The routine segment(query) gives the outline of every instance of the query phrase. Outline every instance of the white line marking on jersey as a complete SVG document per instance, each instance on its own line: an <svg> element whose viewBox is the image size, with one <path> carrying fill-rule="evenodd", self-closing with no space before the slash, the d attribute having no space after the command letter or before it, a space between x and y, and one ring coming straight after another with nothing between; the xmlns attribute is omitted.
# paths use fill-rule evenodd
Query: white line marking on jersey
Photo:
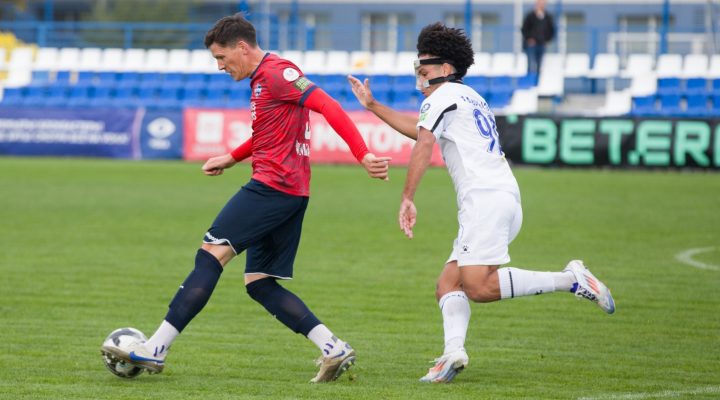
<svg viewBox="0 0 720 400"><path fill-rule="evenodd" d="M676 260L688 265L692 266L696 268L707 270L720 271L720 266L715 265L711 264L707 264L693 259L697 254L704 253L712 251L716 249L716 247L706 247L704 248L696 248L688 249L679 253L675 255Z"/></svg>

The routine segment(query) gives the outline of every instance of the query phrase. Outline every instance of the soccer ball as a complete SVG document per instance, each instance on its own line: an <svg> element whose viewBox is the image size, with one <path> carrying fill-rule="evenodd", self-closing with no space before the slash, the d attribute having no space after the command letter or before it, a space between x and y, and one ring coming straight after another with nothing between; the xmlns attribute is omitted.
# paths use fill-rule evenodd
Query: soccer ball
<svg viewBox="0 0 720 400"><path fill-rule="evenodd" d="M136 343L143 343L147 341L146 336L140 331L134 328L127 327L118 329L110 333L104 341L102 346L114 346L122 348L126 348ZM138 376L145 370L123 360L119 360L111 354L102 351L102 357L104 364L109 371L118 377L130 379Z"/></svg>

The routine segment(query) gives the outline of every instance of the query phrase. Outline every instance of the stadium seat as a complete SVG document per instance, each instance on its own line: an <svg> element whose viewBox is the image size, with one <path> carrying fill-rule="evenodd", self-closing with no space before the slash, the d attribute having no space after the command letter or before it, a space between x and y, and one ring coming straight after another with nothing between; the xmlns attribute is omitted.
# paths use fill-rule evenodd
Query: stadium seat
<svg viewBox="0 0 720 400"><path fill-rule="evenodd" d="M383 51L372 53L372 60L371 65L368 72L373 75L389 75L393 73L395 69L396 56L396 52Z"/></svg>
<svg viewBox="0 0 720 400"><path fill-rule="evenodd" d="M687 79L696 78L705 78L708 72L709 60L707 55L703 54L689 54L684 57L683 66L682 76Z"/></svg>
<svg viewBox="0 0 720 400"><path fill-rule="evenodd" d="M300 68L304 68L303 57L303 53L302 51L292 50L286 50L281 53L280 56L292 62ZM303 70L303 72L307 72L304 69Z"/></svg>
<svg viewBox="0 0 720 400"><path fill-rule="evenodd" d="M189 72L190 60L190 51L186 49L173 49L169 50L167 63L164 71L171 72Z"/></svg>
<svg viewBox="0 0 720 400"><path fill-rule="evenodd" d="M543 57L538 84L538 95L558 98L564 96L564 56L561 54L547 54Z"/></svg>
<svg viewBox="0 0 720 400"><path fill-rule="evenodd" d="M491 91L485 99L493 110L499 110L504 108L510 104L512 98L513 92L511 91L505 91L501 92L497 91Z"/></svg>
<svg viewBox="0 0 720 400"><path fill-rule="evenodd" d="M235 83L233 79L231 78L229 74L223 73L214 73L208 75L207 79L208 83L208 88L213 88L228 89L232 87Z"/></svg>
<svg viewBox="0 0 720 400"><path fill-rule="evenodd" d="M226 96L228 91L224 88L216 87L212 88L208 87L205 92L205 95L201 102L202 107L217 108L222 108L226 106L227 101Z"/></svg>
<svg viewBox="0 0 720 400"><path fill-rule="evenodd" d="M33 61L34 49L31 47L25 46L21 46L13 49L10 54L10 58L7 65L8 70L17 69L29 69L33 66Z"/></svg>
<svg viewBox="0 0 720 400"><path fill-rule="evenodd" d="M60 48L57 62L53 69L53 70L58 71L76 71L80 62L80 49L72 47L63 47L65 48Z"/></svg>
<svg viewBox="0 0 720 400"><path fill-rule="evenodd" d="M0 106L7 106L18 105L22 103L23 95L23 88L4 88L2 92L2 98L0 102Z"/></svg>
<svg viewBox="0 0 720 400"><path fill-rule="evenodd" d="M702 117L706 116L710 113L709 104L709 97L706 95L688 95L687 100L686 109L683 114L687 116L696 117Z"/></svg>
<svg viewBox="0 0 720 400"><path fill-rule="evenodd" d="M473 76L489 76L490 74L492 59L491 53L480 52L474 54L474 64L469 67L467 74L468 77Z"/></svg>
<svg viewBox="0 0 720 400"><path fill-rule="evenodd" d="M619 75L619 70L620 60L616 53L600 53L595 56L593 66L588 72L588 77L594 79L605 79L614 78Z"/></svg>
<svg viewBox="0 0 720 400"><path fill-rule="evenodd" d="M516 88L519 89L527 89L534 88L537 84L537 82L538 78L536 74L532 73L530 73L517 79Z"/></svg>
<svg viewBox="0 0 720 400"><path fill-rule="evenodd" d="M50 47L41 47L43 48L38 48L33 66L33 71L51 71L55 69L58 62L59 53L59 49Z"/></svg>
<svg viewBox="0 0 720 400"><path fill-rule="evenodd" d="M514 77L520 77L528 75L528 63L527 56L522 53L516 55L515 71L510 75Z"/></svg>
<svg viewBox="0 0 720 400"><path fill-rule="evenodd" d="M96 86L100 86L115 87L117 80L117 73L113 71L103 71L96 73Z"/></svg>
<svg viewBox="0 0 720 400"><path fill-rule="evenodd" d="M492 55L490 70L489 72L489 76L515 76L516 68L516 55L513 53L509 53L499 52ZM524 75L526 71L524 71L523 74Z"/></svg>
<svg viewBox="0 0 720 400"><path fill-rule="evenodd" d="M145 62L143 71L148 72L162 72L167 71L168 55L168 51L165 49L156 49L147 49Z"/></svg>
<svg viewBox="0 0 720 400"><path fill-rule="evenodd" d="M678 116L682 114L682 97L678 94L659 95L660 110L660 114L667 116Z"/></svg>
<svg viewBox="0 0 720 400"><path fill-rule="evenodd" d="M205 88L207 85L207 74L203 73L199 73L188 73L184 74L184 86L188 88Z"/></svg>
<svg viewBox="0 0 720 400"><path fill-rule="evenodd" d="M10 68L7 77L4 83L4 87L19 87L26 86L32 82L32 72L31 68Z"/></svg>
<svg viewBox="0 0 720 400"><path fill-rule="evenodd" d="M24 97L23 95L22 105L29 106L39 106L43 104L47 91L45 87L35 86L31 86L23 89Z"/></svg>
<svg viewBox="0 0 720 400"><path fill-rule="evenodd" d="M160 86L163 88L179 88L183 86L184 82L185 74L178 72L168 72L160 75L162 79Z"/></svg>
<svg viewBox="0 0 720 400"><path fill-rule="evenodd" d="M146 49L131 48L133 49L126 49L124 52L124 56L121 71L131 71L140 72L144 70L146 61Z"/></svg>
<svg viewBox="0 0 720 400"><path fill-rule="evenodd" d="M413 63L417 56L416 52L408 51L402 51L397 54L396 61L396 67L393 75L401 76L406 75L414 75L414 65Z"/></svg>
<svg viewBox="0 0 720 400"><path fill-rule="evenodd" d="M536 89L520 89L513 92L510 102L502 111L505 114L518 114L522 115L533 114L538 111L538 97Z"/></svg>
<svg viewBox="0 0 720 400"><path fill-rule="evenodd" d="M658 58L657 62L656 71L656 75L658 78L679 77L683 76L682 60L682 56L678 54L661 54Z"/></svg>
<svg viewBox="0 0 720 400"><path fill-rule="evenodd" d="M107 48L102 51L102 57L100 63L99 70L104 71L110 71L119 72L125 70L124 60L125 54L125 50L118 48Z"/></svg>
<svg viewBox="0 0 720 400"><path fill-rule="evenodd" d="M647 95L649 96L632 97L632 107L631 114L638 116L648 116L657 115L658 111L656 107L656 97L653 95Z"/></svg>
<svg viewBox="0 0 720 400"><path fill-rule="evenodd" d="M657 92L657 79L654 74L650 73L645 73L647 74L634 76L631 81L629 90L632 97L642 97L646 96L653 95Z"/></svg>
<svg viewBox="0 0 720 400"><path fill-rule="evenodd" d="M140 83L140 73L135 71L126 71L117 74L117 88L136 88Z"/></svg>
<svg viewBox="0 0 720 400"><path fill-rule="evenodd" d="M659 78L657 81L657 94L662 96L669 95L679 95L682 91L681 84L681 80L678 78L674 78L667 77L663 78Z"/></svg>
<svg viewBox="0 0 720 400"><path fill-rule="evenodd" d="M716 95L712 97L711 110L710 109L711 114L716 116L720 114L720 95Z"/></svg>
<svg viewBox="0 0 720 400"><path fill-rule="evenodd" d="M84 48L80 50L79 63L72 68L68 68L69 70L86 71L101 71L102 49L98 48L91 47L89 48Z"/></svg>
<svg viewBox="0 0 720 400"><path fill-rule="evenodd" d="M88 86L76 85L69 88L69 92L67 100L67 105L70 107L74 107L87 106L90 102L90 93L89 95L90 87Z"/></svg>
<svg viewBox="0 0 720 400"><path fill-rule="evenodd" d="M709 65L706 77L709 78L720 78L720 54L715 54L710 57Z"/></svg>
<svg viewBox="0 0 720 400"><path fill-rule="evenodd" d="M188 69L189 72L200 73L212 73L217 71L217 63L212 54L209 50L205 49L195 49L190 52L190 59Z"/></svg>
<svg viewBox="0 0 720 400"><path fill-rule="evenodd" d="M328 73L327 62L327 53L323 51L306 51L304 55L303 65L299 67L301 67L304 73L319 74ZM347 62L341 65L347 66Z"/></svg>
<svg viewBox="0 0 720 400"><path fill-rule="evenodd" d="M481 94L486 93L490 88L490 79L485 76L466 76L463 81L467 85L471 87L476 91Z"/></svg>
<svg viewBox="0 0 720 400"><path fill-rule="evenodd" d="M595 112L599 116L621 116L630 113L633 104L629 89L619 91L607 91L604 105Z"/></svg>
<svg viewBox="0 0 720 400"><path fill-rule="evenodd" d="M584 78L588 76L590 69L590 56L586 53L571 53L567 55L565 61L565 78Z"/></svg>
<svg viewBox="0 0 720 400"><path fill-rule="evenodd" d="M702 95L706 96L710 94L708 87L707 80L704 78L689 78L686 82L686 87L685 92L688 96L695 95Z"/></svg>
<svg viewBox="0 0 720 400"><path fill-rule="evenodd" d="M631 54L628 58L625 68L620 71L620 76L624 78L632 79L638 76L650 74L653 72L654 60L652 55L648 54Z"/></svg>
<svg viewBox="0 0 720 400"><path fill-rule="evenodd" d="M371 69L370 69L372 61L372 53L365 51L352 51L350 54L350 72L354 74L366 74L370 73ZM328 62L331 66L339 65L341 64L333 64L333 61L329 55ZM334 71L342 73L344 71Z"/></svg>

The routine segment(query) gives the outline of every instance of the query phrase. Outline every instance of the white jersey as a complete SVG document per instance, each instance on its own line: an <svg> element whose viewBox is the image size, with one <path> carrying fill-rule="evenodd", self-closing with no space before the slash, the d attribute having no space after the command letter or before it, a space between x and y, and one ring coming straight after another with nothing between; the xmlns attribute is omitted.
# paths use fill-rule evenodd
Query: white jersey
<svg viewBox="0 0 720 400"><path fill-rule="evenodd" d="M494 116L485 100L473 89L463 84L448 82L437 88L421 105L418 128L422 127L432 132L440 146L443 158L455 186L459 204L467 192L476 189L486 189L510 192L520 199L518 185L501 149Z"/></svg>

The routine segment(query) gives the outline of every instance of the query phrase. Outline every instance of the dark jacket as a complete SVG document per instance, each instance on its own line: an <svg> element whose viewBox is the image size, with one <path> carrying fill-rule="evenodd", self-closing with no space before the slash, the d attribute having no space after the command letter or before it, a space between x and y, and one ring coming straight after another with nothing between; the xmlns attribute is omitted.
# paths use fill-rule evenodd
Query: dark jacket
<svg viewBox="0 0 720 400"><path fill-rule="evenodd" d="M530 11L524 19L521 30L523 38L523 47L527 47L527 40L531 38L535 40L537 44L544 45L551 41L554 37L555 33L555 28L552 17L546 10L542 19L538 18L534 10Z"/></svg>

